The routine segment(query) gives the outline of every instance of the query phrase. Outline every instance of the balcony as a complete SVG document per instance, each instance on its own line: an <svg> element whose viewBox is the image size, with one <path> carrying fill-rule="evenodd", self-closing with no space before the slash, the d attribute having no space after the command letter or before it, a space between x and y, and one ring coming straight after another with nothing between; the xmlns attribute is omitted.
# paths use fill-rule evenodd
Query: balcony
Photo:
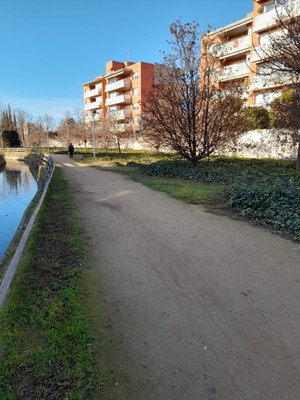
<svg viewBox="0 0 300 400"><path fill-rule="evenodd" d="M108 116L116 120L123 120L131 117L131 110L122 109L122 110L109 111L108 114Z"/></svg>
<svg viewBox="0 0 300 400"><path fill-rule="evenodd" d="M265 76L261 75L257 75L252 77L250 81L249 91L254 91L268 89L276 87L279 87L287 85L291 83L291 79L287 78L287 77L274 72L274 73Z"/></svg>
<svg viewBox="0 0 300 400"><path fill-rule="evenodd" d="M251 62L256 63L263 61L264 59L268 57L268 51L269 47L267 42L263 45L257 46L253 48L253 54L252 52Z"/></svg>
<svg viewBox="0 0 300 400"><path fill-rule="evenodd" d="M131 127L132 127L130 123L123 123L121 124L117 124L115 125L116 129L120 132L124 132L126 130L131 129Z"/></svg>
<svg viewBox="0 0 300 400"><path fill-rule="evenodd" d="M106 106L109 106L119 104L128 104L131 102L131 98L130 94L125 94L117 96L116 96L106 99Z"/></svg>
<svg viewBox="0 0 300 400"><path fill-rule="evenodd" d="M95 89L90 90L86 90L84 93L84 98L96 97L97 96L100 94L101 94L102 86L102 84L97 84L99 85L96 85Z"/></svg>
<svg viewBox="0 0 300 400"><path fill-rule="evenodd" d="M106 85L105 90L105 92L109 92L117 90L129 90L131 87L131 80L129 79L122 79Z"/></svg>
<svg viewBox="0 0 300 400"><path fill-rule="evenodd" d="M254 23L253 32L257 32L269 29L277 25L277 21L278 17L283 17L287 16L287 12L284 6L279 6L271 10L263 13L259 15L255 18ZM292 15L296 16L300 15L300 0L288 0L288 7Z"/></svg>
<svg viewBox="0 0 300 400"><path fill-rule="evenodd" d="M99 121L101 118L102 114L101 112L97 112L94 117L95 122L96 121ZM88 113L85 117L85 122L91 122L93 121L93 117L89 114Z"/></svg>
<svg viewBox="0 0 300 400"><path fill-rule="evenodd" d="M239 63L233 64L216 70L216 79L219 81L225 81L232 80L248 76L249 72L249 67L246 62L241 62Z"/></svg>
<svg viewBox="0 0 300 400"><path fill-rule="evenodd" d="M102 108L102 98L101 96L96 98L96 101L93 102L85 103L84 109L87 110L91 110L99 108Z"/></svg>
<svg viewBox="0 0 300 400"><path fill-rule="evenodd" d="M241 54L245 53L246 52L250 49L251 45L251 36L246 35L241 37L240 37L223 44L218 47L217 52L217 56L221 59L227 58Z"/></svg>

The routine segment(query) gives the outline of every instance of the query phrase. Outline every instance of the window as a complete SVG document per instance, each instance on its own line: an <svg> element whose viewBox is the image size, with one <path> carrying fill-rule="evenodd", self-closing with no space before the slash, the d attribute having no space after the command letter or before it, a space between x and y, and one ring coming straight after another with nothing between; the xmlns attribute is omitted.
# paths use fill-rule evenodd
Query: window
<svg viewBox="0 0 300 400"><path fill-rule="evenodd" d="M133 89L133 95L135 96L139 94L139 87L138 89L137 87Z"/></svg>
<svg viewBox="0 0 300 400"><path fill-rule="evenodd" d="M139 73L137 72L136 71L133 75L133 80L137 80L139 77Z"/></svg>
<svg viewBox="0 0 300 400"><path fill-rule="evenodd" d="M261 11L264 13L274 10L277 6L277 8L283 6L287 4L287 0L273 0L268 2L263 5L262 4Z"/></svg>
<svg viewBox="0 0 300 400"><path fill-rule="evenodd" d="M135 119L134 120L134 124L135 126L139 126L140 122L141 121L137 118Z"/></svg>
<svg viewBox="0 0 300 400"><path fill-rule="evenodd" d="M275 9L275 7L274 0L272 1L270 1L263 5L262 5L261 9L262 13L265 13L270 11L274 9Z"/></svg>
<svg viewBox="0 0 300 400"><path fill-rule="evenodd" d="M134 103L133 105L133 109L136 110L140 109L139 108L139 103Z"/></svg>

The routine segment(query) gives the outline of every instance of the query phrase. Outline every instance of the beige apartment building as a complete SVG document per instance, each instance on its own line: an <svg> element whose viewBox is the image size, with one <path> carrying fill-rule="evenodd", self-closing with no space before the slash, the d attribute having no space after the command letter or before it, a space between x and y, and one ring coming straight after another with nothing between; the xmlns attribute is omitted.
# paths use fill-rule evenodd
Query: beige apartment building
<svg viewBox="0 0 300 400"><path fill-rule="evenodd" d="M280 95L283 88L287 87L289 83L284 77L258 74L261 68L267 68L264 62L264 56L267 52L270 39L270 34L280 34L277 22L277 15L286 15L286 11L283 5L284 2L295 15L300 15L300 0L253 0L253 10L244 18L224 27L209 33L209 37L218 40L222 35L222 43L216 46L214 51L218 57L219 65L216 76L219 83L224 85L228 82L235 82L241 85L244 89L242 97L246 105L267 106L272 100Z"/></svg>
<svg viewBox="0 0 300 400"><path fill-rule="evenodd" d="M106 70L104 74L83 85L84 97L84 110L86 123L89 124L92 120L99 121L107 117L120 131L125 130L128 126L138 131L140 123L141 115L147 99L147 95L152 86L154 79L155 65L150 63L142 62L132 63L134 62L127 62L109 61L106 65Z"/></svg>

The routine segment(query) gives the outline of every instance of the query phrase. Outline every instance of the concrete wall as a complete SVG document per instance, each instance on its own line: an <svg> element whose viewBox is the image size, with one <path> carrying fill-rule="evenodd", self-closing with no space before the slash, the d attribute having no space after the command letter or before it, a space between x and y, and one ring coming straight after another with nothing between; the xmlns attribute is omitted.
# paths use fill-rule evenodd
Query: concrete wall
<svg viewBox="0 0 300 400"><path fill-rule="evenodd" d="M221 155L227 155L251 158L262 158L285 159L297 159L297 145L293 141L291 137L288 133L278 131L270 129L263 129L261 130L249 131L240 137L233 149L225 150Z"/></svg>
<svg viewBox="0 0 300 400"><path fill-rule="evenodd" d="M269 129L260 130L250 131L242 135L234 146L233 146L218 153L221 155L228 156L235 156L249 158L262 158L285 159L297 159L297 144L295 144L289 134ZM138 139L127 139L121 141L121 148L125 149L142 150L154 150L151 146L144 141L143 141L142 137ZM160 151L166 151L166 149L160 149Z"/></svg>

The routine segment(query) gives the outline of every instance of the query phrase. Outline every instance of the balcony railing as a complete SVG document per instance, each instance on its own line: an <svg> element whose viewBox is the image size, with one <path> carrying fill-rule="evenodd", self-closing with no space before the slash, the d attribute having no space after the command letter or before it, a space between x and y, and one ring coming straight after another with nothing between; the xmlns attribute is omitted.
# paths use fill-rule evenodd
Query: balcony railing
<svg viewBox="0 0 300 400"><path fill-rule="evenodd" d="M121 124L116 124L116 126L115 126L118 131L123 132L127 129L130 129L131 128L131 124L129 123L123 123Z"/></svg>
<svg viewBox="0 0 300 400"><path fill-rule="evenodd" d="M291 79L279 74L274 72L275 73L273 73L269 75L257 75L252 77L250 81L249 91L262 90L277 87L283 86L287 85L291 83Z"/></svg>
<svg viewBox="0 0 300 400"><path fill-rule="evenodd" d="M257 32L271 28L278 24L277 20L279 18L287 16L287 12L286 7L293 16L297 16L300 15L300 0L290 0L287 2L287 6L280 6L257 16L254 21L254 27L252 31Z"/></svg>
<svg viewBox="0 0 300 400"><path fill-rule="evenodd" d="M103 85L99 84L97 85L96 85L95 89L90 90L86 90L84 93L84 98L94 97L99 95L100 93L101 95L102 86Z"/></svg>
<svg viewBox="0 0 300 400"><path fill-rule="evenodd" d="M216 79L220 81L224 81L231 80L243 77L246 77L249 73L249 67L246 62L241 62L243 63L238 63L227 66L224 67L216 70Z"/></svg>
<svg viewBox="0 0 300 400"><path fill-rule="evenodd" d="M245 52L250 49L251 45L251 37L247 35L244 36L233 40L232 40L217 47L217 55L220 59Z"/></svg>
<svg viewBox="0 0 300 400"><path fill-rule="evenodd" d="M131 110L122 109L124 110L120 110L110 111L108 112L108 116L112 118L118 120L122 120L131 117Z"/></svg>
<svg viewBox="0 0 300 400"><path fill-rule="evenodd" d="M111 97L107 99L106 100L106 106L109 106L119 104L128 104L131 102L131 98L130 94L122 94L124 95L114 96L116 97Z"/></svg>
<svg viewBox="0 0 300 400"><path fill-rule="evenodd" d="M94 102L85 103L84 109L87 110L97 109L98 108L102 108L102 97L98 97Z"/></svg>
<svg viewBox="0 0 300 400"><path fill-rule="evenodd" d="M129 90L131 87L131 80L129 79L122 79L106 85L105 90L107 92L109 92L117 90Z"/></svg>
<svg viewBox="0 0 300 400"><path fill-rule="evenodd" d="M94 117L95 122L96 121L99 121L101 118L102 114L101 112L97 112ZM91 122L93 121L93 117L91 115L87 114L85 117L85 122Z"/></svg>
<svg viewBox="0 0 300 400"><path fill-rule="evenodd" d="M261 61L268 57L268 52L269 48L268 43L265 43L265 44L257 46L253 48L253 54L252 52L251 62L256 63Z"/></svg>

